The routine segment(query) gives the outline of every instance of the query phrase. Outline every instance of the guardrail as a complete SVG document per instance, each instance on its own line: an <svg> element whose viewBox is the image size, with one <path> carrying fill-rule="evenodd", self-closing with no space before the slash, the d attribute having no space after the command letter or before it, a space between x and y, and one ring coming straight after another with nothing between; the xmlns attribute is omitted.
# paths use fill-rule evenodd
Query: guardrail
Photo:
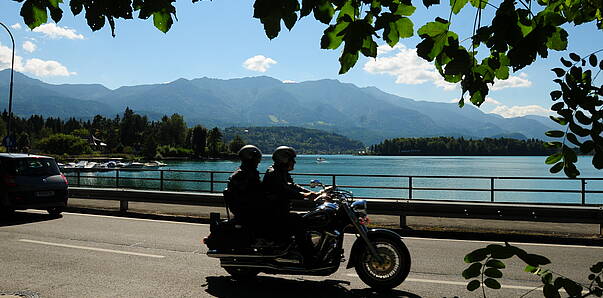
<svg viewBox="0 0 603 298"><path fill-rule="evenodd" d="M530 194L565 196L561 201L532 199L524 203L546 203L556 205L571 205L594 206L603 205L603 178L579 178L571 179L563 177L498 177L476 176L430 176L384 175L334 174L314 173L291 173L296 176L326 177L326 183L343 188L382 193L377 196L362 196L377 199L402 200L439 200L453 197L451 201L500 203L521 202L515 196ZM90 169L78 169L67 176L71 185L82 186L166 190L208 192L212 193L221 192L227 182L226 177L231 173L224 171L164 170L118 169L112 169L108 172L86 172ZM510 182L517 184L521 182L541 184L556 183L565 184L565 188L504 187ZM360 179L372 181L372 185L353 184L349 181ZM463 186L469 185L469 187L459 187L447 185L451 181L458 181ZM454 200L454 193L463 193L463 200ZM600 185L600 188L586 187L590 181ZM589 199L588 195L598 197ZM93 183L89 183L90 179L94 179ZM202 186L200 188L190 186Z"/></svg>
<svg viewBox="0 0 603 298"><path fill-rule="evenodd" d="M369 214L390 215L400 216L400 223L402 227L406 226L406 216L413 216L482 219L513 220L544 222L578 223L599 224L599 234L603 236L603 206L591 206L518 204L482 202L463 202L412 200L400 200L396 201L372 199L368 198ZM81 199L110 200L119 201L121 212L127 212L129 201L140 202L187 205L208 206L224 206L223 194L211 193L162 191L152 190L137 190L127 189L70 187L70 197ZM312 202L302 201L294 201L294 210L307 210L312 206Z"/></svg>

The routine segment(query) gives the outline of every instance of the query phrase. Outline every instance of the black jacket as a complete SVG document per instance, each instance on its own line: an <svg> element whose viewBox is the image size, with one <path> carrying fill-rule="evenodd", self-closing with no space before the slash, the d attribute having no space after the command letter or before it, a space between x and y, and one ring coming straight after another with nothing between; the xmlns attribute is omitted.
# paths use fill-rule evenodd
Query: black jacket
<svg viewBox="0 0 603 298"><path fill-rule="evenodd" d="M256 168L243 165L240 166L228 179L227 187L224 192L224 196L229 208L235 216L241 219L253 214L256 209L259 209L264 201L264 193L260 179L259 173Z"/></svg>
<svg viewBox="0 0 603 298"><path fill-rule="evenodd" d="M263 187L266 193L267 202L278 212L282 214L290 211L291 200L303 200L304 198L302 192L310 192L307 189L294 183L292 178L288 171L285 169L276 165L272 165L267 169L262 182Z"/></svg>

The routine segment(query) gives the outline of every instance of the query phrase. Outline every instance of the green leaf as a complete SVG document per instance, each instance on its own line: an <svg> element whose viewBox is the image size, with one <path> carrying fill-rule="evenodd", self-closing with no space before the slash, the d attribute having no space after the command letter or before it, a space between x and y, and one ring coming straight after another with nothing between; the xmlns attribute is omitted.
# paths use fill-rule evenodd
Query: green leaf
<svg viewBox="0 0 603 298"><path fill-rule="evenodd" d="M485 266L495 268L502 269L506 267L504 263L501 261L496 259L492 259L488 261L487 261L485 265Z"/></svg>
<svg viewBox="0 0 603 298"><path fill-rule="evenodd" d="M345 74L350 69L354 66L358 59L358 52L345 52L345 49L344 52L340 58L339 59L341 67L340 66L339 74Z"/></svg>
<svg viewBox="0 0 603 298"><path fill-rule="evenodd" d="M592 140L588 140L586 141L580 145L580 149L583 154L587 154L591 153L594 149L595 148L595 144Z"/></svg>
<svg viewBox="0 0 603 298"><path fill-rule="evenodd" d="M559 172L563 169L564 163L562 162L560 162L556 164L552 167L551 167L549 171L554 174Z"/></svg>
<svg viewBox="0 0 603 298"><path fill-rule="evenodd" d="M580 297L583 289L584 288L572 280L565 278L563 278L563 287L568 294L572 297Z"/></svg>
<svg viewBox="0 0 603 298"><path fill-rule="evenodd" d="M577 169L573 163L565 163L564 166L563 170L567 177L571 178L575 178L580 175L580 173Z"/></svg>
<svg viewBox="0 0 603 298"><path fill-rule="evenodd" d="M587 116L581 111L577 111L575 114L576 119L582 124L586 125L590 125L593 122L591 118Z"/></svg>
<svg viewBox="0 0 603 298"><path fill-rule="evenodd" d="M407 5L403 3L399 3L401 4L398 4L398 7L394 13L394 14L399 15L406 16L410 16L416 11L416 7L411 5Z"/></svg>
<svg viewBox="0 0 603 298"><path fill-rule="evenodd" d="M526 267L524 269L525 272L534 273L532 274L537 274L539 272L540 268L541 267L529 265L526 265Z"/></svg>
<svg viewBox="0 0 603 298"><path fill-rule="evenodd" d="M560 102L556 103L551 106L551 110L556 111L560 111L564 106L564 102ZM558 100L557 94L553 93L556 92L562 93L559 91L554 91L552 92L551 93L551 97L555 100L557 100L553 98L557 98Z"/></svg>
<svg viewBox="0 0 603 298"><path fill-rule="evenodd" d="M489 252L489 249L485 248L481 248L473 251L468 254L464 257L464 261L465 263L469 263L480 262L486 258Z"/></svg>
<svg viewBox="0 0 603 298"><path fill-rule="evenodd" d="M592 161L593 166L597 169L603 169L603 152L599 151L595 151Z"/></svg>
<svg viewBox="0 0 603 298"><path fill-rule="evenodd" d="M466 279L468 279L476 277L480 275L481 273L482 264L478 262L472 264L466 269L462 272L462 276Z"/></svg>
<svg viewBox="0 0 603 298"><path fill-rule="evenodd" d="M562 57L561 59L560 57L560 60L565 67L570 67L574 64L572 63L569 61L568 61Z"/></svg>
<svg viewBox="0 0 603 298"><path fill-rule="evenodd" d="M550 298L560 298L560 296L558 290L551 284L545 284L543 288L543 293L545 297Z"/></svg>
<svg viewBox="0 0 603 298"><path fill-rule="evenodd" d="M402 38L407 38L413 36L414 32L413 25L413 23L409 18L403 17L396 22L397 31L399 32L399 37Z"/></svg>
<svg viewBox="0 0 603 298"><path fill-rule="evenodd" d="M318 5L314 7L313 11L315 19L316 19L325 24L329 24L334 16L335 10L333 6L329 1L325 0L320 0Z"/></svg>
<svg viewBox="0 0 603 298"><path fill-rule="evenodd" d="M573 163L577 162L577 156L574 150L566 146L567 147L563 147L563 149L562 153L564 156L564 161L566 162Z"/></svg>
<svg viewBox="0 0 603 298"><path fill-rule="evenodd" d="M486 6L488 2L488 0L470 0L471 5L476 8L484 9Z"/></svg>
<svg viewBox="0 0 603 298"><path fill-rule="evenodd" d="M597 65L597 56L595 54L591 54L589 57L589 62L592 67L596 67Z"/></svg>
<svg viewBox="0 0 603 298"><path fill-rule="evenodd" d="M429 6L434 5L440 4L440 0L422 0L425 7L429 8Z"/></svg>
<svg viewBox="0 0 603 298"><path fill-rule="evenodd" d="M21 9L20 14L23 18L26 25L32 30L37 27L47 22L47 11L45 6L40 5L39 1L27 0L23 5Z"/></svg>
<svg viewBox="0 0 603 298"><path fill-rule="evenodd" d="M499 289L501 288L501 284L496 280L491 278L486 278L488 279L484 280L484 284L489 288L494 289Z"/></svg>
<svg viewBox="0 0 603 298"><path fill-rule="evenodd" d="M170 29L173 22L171 15L169 12L157 12L153 13L153 22L155 27L164 33L166 33Z"/></svg>
<svg viewBox="0 0 603 298"><path fill-rule="evenodd" d="M562 117L559 117L549 116L550 119L560 124L561 125L567 125L568 122Z"/></svg>
<svg viewBox="0 0 603 298"><path fill-rule="evenodd" d="M324 32L324 34L321 39L321 49L335 49L339 47L343 41L343 36L342 32L348 27L350 23L342 21L337 24L329 26Z"/></svg>
<svg viewBox="0 0 603 298"><path fill-rule="evenodd" d="M549 284L551 283L553 278L553 274L551 272L547 271L546 271L542 274L541 275L541 279L543 284Z"/></svg>
<svg viewBox="0 0 603 298"><path fill-rule="evenodd" d="M503 274L499 269L495 268L489 268L485 270L484 273L486 276L494 278L499 278L503 276Z"/></svg>
<svg viewBox="0 0 603 298"><path fill-rule="evenodd" d="M556 28L556 30L548 39L546 44L548 48L554 50L561 51L566 49L568 44L568 34L564 29L560 28Z"/></svg>
<svg viewBox="0 0 603 298"><path fill-rule="evenodd" d="M560 68L553 68L552 71L555 72L556 76L559 77L563 77L565 75L566 71Z"/></svg>
<svg viewBox="0 0 603 298"><path fill-rule="evenodd" d="M562 143L560 142L548 142L544 143L544 145L546 148L558 148L562 147Z"/></svg>
<svg viewBox="0 0 603 298"><path fill-rule="evenodd" d="M570 53L569 55L570 59L571 59L576 62L579 62L581 60L580 56L574 53Z"/></svg>
<svg viewBox="0 0 603 298"><path fill-rule="evenodd" d="M469 0L450 0L450 3L451 9L454 14L458 14L463 7L467 4Z"/></svg>
<svg viewBox="0 0 603 298"><path fill-rule="evenodd" d="M559 152L554 154L553 154L548 157L545 161L545 164L552 164L556 163L562 159L563 155Z"/></svg>
<svg viewBox="0 0 603 298"><path fill-rule="evenodd" d="M418 31L418 35L423 36L421 35L426 35L432 37L434 37L444 33L448 31L450 23L444 23L436 21L437 22L430 22L421 27Z"/></svg>
<svg viewBox="0 0 603 298"><path fill-rule="evenodd" d="M510 258L515 255L515 252L512 247L508 246L504 246L496 244L491 244L486 247L488 248L491 253L492 258L501 259L506 259Z"/></svg>
<svg viewBox="0 0 603 298"><path fill-rule="evenodd" d="M559 138L563 137L566 134L562 131L556 130L553 130L545 132L545 135L550 137Z"/></svg>
<svg viewBox="0 0 603 298"><path fill-rule="evenodd" d="M581 142L579 142L575 135L572 133L567 133L566 138L572 143L577 146L581 146Z"/></svg>
<svg viewBox="0 0 603 298"><path fill-rule="evenodd" d="M480 284L479 280L473 280L467 284L467 290L472 291L476 290L477 289L481 286L481 282Z"/></svg>
<svg viewBox="0 0 603 298"><path fill-rule="evenodd" d="M603 261L601 262L599 262L591 266L590 269L591 272L597 274L602 272L603 270Z"/></svg>

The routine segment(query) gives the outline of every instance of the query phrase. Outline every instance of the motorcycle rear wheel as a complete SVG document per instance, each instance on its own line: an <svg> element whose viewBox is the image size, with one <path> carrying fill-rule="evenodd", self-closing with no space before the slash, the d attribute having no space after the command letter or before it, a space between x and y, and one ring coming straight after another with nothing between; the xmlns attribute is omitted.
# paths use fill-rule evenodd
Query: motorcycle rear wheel
<svg viewBox="0 0 603 298"><path fill-rule="evenodd" d="M371 239L373 244L376 248L377 252L383 259L381 263L371 255L370 251L366 247L361 251L357 262L355 266L356 271L361 280L372 288L380 291L393 289L402 283L406 278L410 271L411 260L409 251L403 242L394 241L386 238Z"/></svg>
<svg viewBox="0 0 603 298"><path fill-rule="evenodd" d="M255 278L259 272L259 270L251 268L233 267L223 267L234 279L239 280L247 280Z"/></svg>

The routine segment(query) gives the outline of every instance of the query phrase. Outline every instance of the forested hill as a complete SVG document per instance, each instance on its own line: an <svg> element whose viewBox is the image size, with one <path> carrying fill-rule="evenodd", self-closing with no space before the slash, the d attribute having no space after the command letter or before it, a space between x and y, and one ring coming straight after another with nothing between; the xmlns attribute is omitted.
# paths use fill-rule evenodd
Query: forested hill
<svg viewBox="0 0 603 298"><path fill-rule="evenodd" d="M550 149L545 148L543 141L535 139L520 140L508 138L487 138L476 140L460 138L446 137L436 137L434 138L404 138L388 139L379 144L370 146L369 151L370 154L379 155L445 155L455 156L470 155L476 156L483 155L497 155L502 156L506 155L519 156L549 155L553 153Z"/></svg>
<svg viewBox="0 0 603 298"><path fill-rule="evenodd" d="M253 144L259 147L262 152L269 155L276 147L283 145L292 146L299 154L354 153L364 150L364 144L340 135L319 130L296 127L248 127L246 128L234 127L224 129L224 138L226 142L230 141L236 136L241 137L246 144Z"/></svg>

